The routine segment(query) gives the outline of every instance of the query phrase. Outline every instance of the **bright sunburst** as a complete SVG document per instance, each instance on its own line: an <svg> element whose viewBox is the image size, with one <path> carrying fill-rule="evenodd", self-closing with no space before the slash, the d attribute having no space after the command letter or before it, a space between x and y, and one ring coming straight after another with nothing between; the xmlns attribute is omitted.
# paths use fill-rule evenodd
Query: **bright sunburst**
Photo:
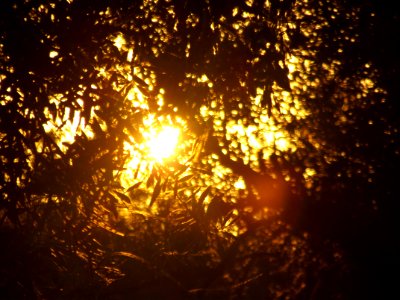
<svg viewBox="0 0 400 300"><path fill-rule="evenodd" d="M173 155L179 139L180 131L178 128L170 126L163 126L161 130L151 137L147 143L149 151L149 156L157 160L157 161L161 161Z"/></svg>

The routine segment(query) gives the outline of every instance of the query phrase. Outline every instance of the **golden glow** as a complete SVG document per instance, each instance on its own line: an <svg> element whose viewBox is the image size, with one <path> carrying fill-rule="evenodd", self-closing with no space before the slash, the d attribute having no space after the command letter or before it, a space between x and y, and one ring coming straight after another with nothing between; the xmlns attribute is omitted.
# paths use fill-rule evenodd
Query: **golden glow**
<svg viewBox="0 0 400 300"><path fill-rule="evenodd" d="M185 129L186 125L185 121L178 117L172 118L169 116L158 116L149 112L143 120L143 126L139 130L142 138L137 140L131 136L131 142L124 142L124 148L127 154L130 158L124 163L124 172L120 173L120 177L121 183L124 188L128 188L138 182L142 182L147 180L154 165L164 164L167 169L170 167L169 162L175 162L184 163L189 159L193 145L193 140L188 137Z"/></svg>
<svg viewBox="0 0 400 300"><path fill-rule="evenodd" d="M157 161L161 161L173 155L179 140L180 131L178 128L170 126L166 126L161 128L161 130L151 137L147 143L149 151L149 156L157 160Z"/></svg>
<svg viewBox="0 0 400 300"><path fill-rule="evenodd" d="M234 184L234 187L237 189L246 189L246 185L245 182L241 176Z"/></svg>
<svg viewBox="0 0 400 300"><path fill-rule="evenodd" d="M44 112L49 118L48 122L43 125L44 130L48 133L52 133L58 146L60 150L64 152L68 150L68 145L74 143L76 135L85 132L85 135L89 138L93 138L93 133L90 128L86 126L87 121L83 118L78 110L72 111L68 106L65 110L62 118L59 116L53 117L49 109L45 106ZM62 95L56 94L58 95L53 95L50 101L51 104L55 104L58 110L59 105L61 101ZM77 102L83 105L83 100L77 98Z"/></svg>
<svg viewBox="0 0 400 300"><path fill-rule="evenodd" d="M114 38L114 44L118 49L119 50L120 50L125 46L126 42L126 41L122 34L119 34L118 36Z"/></svg>
<svg viewBox="0 0 400 300"><path fill-rule="evenodd" d="M54 51L50 51L49 56L50 58L54 58L58 56L60 54L58 52L53 50Z"/></svg>

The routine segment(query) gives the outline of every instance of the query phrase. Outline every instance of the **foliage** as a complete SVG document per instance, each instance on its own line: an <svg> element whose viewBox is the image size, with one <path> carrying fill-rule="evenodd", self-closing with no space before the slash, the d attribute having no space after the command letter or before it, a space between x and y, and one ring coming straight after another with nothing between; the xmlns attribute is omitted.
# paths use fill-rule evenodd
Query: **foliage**
<svg viewBox="0 0 400 300"><path fill-rule="evenodd" d="M398 253L400 246L396 233L399 192L396 186L399 163L398 136L399 63L397 55L399 14L395 6L388 11L375 1L277 1L184 1L172 0L126 1L43 0L0 2L0 239L2 243L0 259L0 289L3 298L191 299L279 299L380 298L394 289L388 266L399 267ZM183 137L176 156L161 162L151 161L143 147L149 127L160 127L165 122L180 126Z"/></svg>

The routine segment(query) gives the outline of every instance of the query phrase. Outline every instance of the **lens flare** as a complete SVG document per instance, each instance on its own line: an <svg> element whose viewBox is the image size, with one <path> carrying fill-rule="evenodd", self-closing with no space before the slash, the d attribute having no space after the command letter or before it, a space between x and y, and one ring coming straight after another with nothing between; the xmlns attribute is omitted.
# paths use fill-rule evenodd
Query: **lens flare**
<svg viewBox="0 0 400 300"><path fill-rule="evenodd" d="M178 128L170 126L164 126L160 131L150 138L148 142L149 156L158 161L161 161L173 155L179 140L180 131Z"/></svg>

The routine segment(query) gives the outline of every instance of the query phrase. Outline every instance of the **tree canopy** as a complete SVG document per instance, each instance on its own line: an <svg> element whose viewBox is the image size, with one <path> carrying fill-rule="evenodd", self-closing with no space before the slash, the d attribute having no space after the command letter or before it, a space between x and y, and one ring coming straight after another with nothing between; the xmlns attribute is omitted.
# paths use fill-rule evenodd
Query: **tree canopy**
<svg viewBox="0 0 400 300"><path fill-rule="evenodd" d="M3 0L0 4L0 292L6 299L325 299L380 299L395 291L396 279L390 274L400 268L398 171L400 166L399 149L399 11L396 5L372 0L358 1L272 0L268 1L98 0Z"/></svg>

